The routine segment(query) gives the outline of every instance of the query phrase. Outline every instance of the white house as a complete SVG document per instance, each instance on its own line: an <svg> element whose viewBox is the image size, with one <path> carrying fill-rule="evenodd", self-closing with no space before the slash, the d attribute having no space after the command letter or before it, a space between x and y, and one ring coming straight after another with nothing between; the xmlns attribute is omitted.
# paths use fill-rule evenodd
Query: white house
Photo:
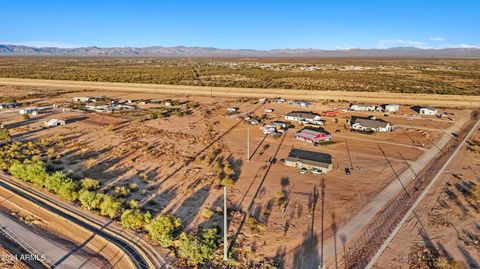
<svg viewBox="0 0 480 269"><path fill-rule="evenodd" d="M387 104L382 106L384 111L387 112L395 112L399 110L399 105L397 104Z"/></svg>
<svg viewBox="0 0 480 269"><path fill-rule="evenodd" d="M22 115L32 114L33 115L38 115L38 110L40 110L36 107L30 107L32 108L27 108L19 110L19 113Z"/></svg>
<svg viewBox="0 0 480 269"><path fill-rule="evenodd" d="M311 104L311 102L302 100L292 100L294 101L290 101L289 104L297 106L306 107L310 106Z"/></svg>
<svg viewBox="0 0 480 269"><path fill-rule="evenodd" d="M391 124L382 120L373 119L365 117L357 117L353 116L351 119L350 124L351 129L359 131L370 132L388 132L393 130L393 128Z"/></svg>
<svg viewBox="0 0 480 269"><path fill-rule="evenodd" d="M369 105L355 104L351 104L350 106L350 110L355 111L375 111L376 109L375 105Z"/></svg>
<svg viewBox="0 0 480 269"><path fill-rule="evenodd" d="M47 127L54 127L64 125L67 123L63 120L55 119L51 119L47 121L44 121L44 126Z"/></svg>
<svg viewBox="0 0 480 269"><path fill-rule="evenodd" d="M304 122L318 124L323 123L319 114L309 111L294 111L285 115L285 120L292 121L300 122Z"/></svg>
<svg viewBox="0 0 480 269"><path fill-rule="evenodd" d="M238 108L234 107L229 107L228 109L227 107L227 112L232 113L239 111L238 110Z"/></svg>
<svg viewBox="0 0 480 269"><path fill-rule="evenodd" d="M419 109L419 113L425 115L436 115L437 113L437 109L436 109L432 107L422 107Z"/></svg>
<svg viewBox="0 0 480 269"><path fill-rule="evenodd" d="M89 102L91 98L89 97L73 97L73 102Z"/></svg>

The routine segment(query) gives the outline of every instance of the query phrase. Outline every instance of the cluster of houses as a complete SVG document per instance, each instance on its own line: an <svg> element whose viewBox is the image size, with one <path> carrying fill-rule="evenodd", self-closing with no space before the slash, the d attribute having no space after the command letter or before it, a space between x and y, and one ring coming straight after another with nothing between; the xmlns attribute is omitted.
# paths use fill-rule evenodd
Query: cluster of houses
<svg viewBox="0 0 480 269"><path fill-rule="evenodd" d="M284 103L286 100L284 98L280 97L276 97L274 98L272 99L274 100L270 100L267 98L263 98L259 99L259 103L264 104L269 102L278 103Z"/></svg>
<svg viewBox="0 0 480 269"><path fill-rule="evenodd" d="M358 111L379 112L391 112L393 113L399 111L400 106L397 104L385 104L381 105L361 104L357 104L351 103L349 109L351 111ZM435 115L439 112L435 108L428 106L415 106L411 108L416 111L418 113L424 115Z"/></svg>
<svg viewBox="0 0 480 269"><path fill-rule="evenodd" d="M76 102L86 103L85 108L86 110L98 112L111 112L115 110L133 110L137 108L133 105L129 105L134 101L130 100L110 100L102 95L98 97L73 97L73 101ZM90 103L96 103L94 104L88 104ZM101 104L95 104L99 102Z"/></svg>
<svg viewBox="0 0 480 269"><path fill-rule="evenodd" d="M88 104L84 107L88 110L98 112L111 112L117 110L134 110L137 108L134 106L130 105L111 103L113 104L96 105L92 105Z"/></svg>

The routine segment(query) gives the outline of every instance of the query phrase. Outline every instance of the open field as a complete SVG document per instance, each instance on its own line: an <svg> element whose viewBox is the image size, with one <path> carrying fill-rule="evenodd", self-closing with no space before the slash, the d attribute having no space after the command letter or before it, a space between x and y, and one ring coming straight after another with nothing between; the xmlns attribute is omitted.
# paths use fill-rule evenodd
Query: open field
<svg viewBox="0 0 480 269"><path fill-rule="evenodd" d="M305 257L325 243L325 260L332 259L333 247L329 242L333 234L331 226L350 231L347 240L354 236L355 227L367 220L361 220L354 225L348 223L372 201L382 201L377 197L396 181L395 177L409 171L408 164L420 170L470 117L471 109L459 107L480 103L480 99L462 97L401 94L403 100L390 93L344 92L321 92L330 95L326 101L316 101L307 109L319 112L339 108L337 117L326 118L326 130L332 134L334 143L318 147L293 139L294 133L302 128L297 124L280 137L264 136L260 126L246 124L240 117L248 112L260 116L267 107L275 110L267 115L267 122L283 118L287 112L302 109L285 103L259 104L256 97L271 96L305 99L298 90L230 89L222 94L221 88L212 88L213 98L209 97L211 89L181 86L1 79L0 93L23 102L32 102L31 106L56 104L67 108L74 96L104 96L114 99L145 99L162 100L162 104L138 104L136 110L107 113L72 111L64 112L60 107L24 120L16 109L0 111L0 120L10 132L14 140L35 141L48 137L53 150L47 165L53 171L68 171L77 178L92 177L101 181L100 191L127 200L138 200L142 208L156 215L173 213L181 218L186 230L198 227L222 227L221 208L223 204L219 172L227 163L234 169L233 178L235 184L229 189L230 233L234 256L243 264L256 263L269 258L285 268L306 268ZM324 175L300 174L298 169L284 166L280 160L285 158L292 147L328 153L333 156L333 170ZM402 106L399 112L386 115L376 112L344 112L349 99L376 103L435 104L453 115L453 120L428 116L420 116L407 106ZM348 131L344 125L352 115L361 116L373 115L399 125L395 132L367 135ZM151 118L152 111L162 111L164 100L171 100L178 112L157 118ZM42 128L43 121L52 118L67 120L67 125L53 128ZM311 234L324 236L313 245L307 240ZM238 107L239 114L227 115L227 107ZM247 133L250 141L250 157L247 161ZM346 175L343 170L348 167L353 169L351 175ZM207 218L203 213L208 209L214 213Z"/></svg>
<svg viewBox="0 0 480 269"><path fill-rule="evenodd" d="M74 81L26 79L0 78L0 84L14 86L43 87L62 91L83 90L96 90L131 93L135 92L148 94L152 93L176 95L192 95L222 97L251 97L258 98L267 97L272 98L279 96L290 99L305 99L319 101L327 101L331 100L336 101L380 103L395 103L409 105L432 105L442 107L476 107L480 106L480 96L466 95L438 95L426 94L392 93L387 91L373 92L368 92L321 90L263 89L214 87L194 86L161 85L157 84L125 83ZM22 92L24 89L13 87L13 92Z"/></svg>
<svg viewBox="0 0 480 269"><path fill-rule="evenodd" d="M98 57L94 58L28 57L0 57L0 77L63 80L144 83L177 85L275 89L283 89L383 92L442 94L471 95L480 95L479 83L480 77L480 61L476 59L334 59L309 59L303 58L275 59L261 58L238 59L232 58L221 59L143 58L118 58Z"/></svg>

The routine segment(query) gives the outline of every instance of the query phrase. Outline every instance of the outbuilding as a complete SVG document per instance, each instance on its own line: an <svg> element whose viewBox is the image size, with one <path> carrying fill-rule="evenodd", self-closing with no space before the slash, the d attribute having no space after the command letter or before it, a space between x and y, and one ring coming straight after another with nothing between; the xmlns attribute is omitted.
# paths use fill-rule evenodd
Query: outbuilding
<svg viewBox="0 0 480 269"><path fill-rule="evenodd" d="M437 109L436 109L432 107L422 107L419 109L419 113L425 115L436 115L437 113Z"/></svg>
<svg viewBox="0 0 480 269"><path fill-rule="evenodd" d="M64 125L67 123L63 120L55 119L51 119L47 121L44 121L44 126L47 127L54 127Z"/></svg>
<svg viewBox="0 0 480 269"><path fill-rule="evenodd" d="M284 164L291 167L301 168L299 169L305 168L309 170L316 170L325 173L332 169L332 159L331 155L324 153L304 150L300 149L292 148L288 156L285 160Z"/></svg>
<svg viewBox="0 0 480 269"><path fill-rule="evenodd" d="M331 134L321 128L315 129L305 128L300 131L293 136L297 139L300 140L314 144L317 144L323 142L330 141L331 139Z"/></svg>

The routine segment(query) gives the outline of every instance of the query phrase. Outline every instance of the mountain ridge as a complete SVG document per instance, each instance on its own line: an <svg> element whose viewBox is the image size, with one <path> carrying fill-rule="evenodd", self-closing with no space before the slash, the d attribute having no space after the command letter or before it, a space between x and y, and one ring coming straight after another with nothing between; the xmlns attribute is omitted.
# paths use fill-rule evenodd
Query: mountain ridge
<svg viewBox="0 0 480 269"><path fill-rule="evenodd" d="M118 56L157 57L216 57L220 58L237 57L257 57L261 58L276 57L280 58L299 57L325 58L346 57L409 57L432 58L480 58L480 48L457 48L427 49L412 47L379 48L361 49L359 48L332 50L308 48L259 50L251 49L226 49L210 47L201 47L197 46L193 47L180 46L172 47L157 46L139 47L100 47L94 46L71 48L47 47L35 47L19 45L0 44L0 56Z"/></svg>

